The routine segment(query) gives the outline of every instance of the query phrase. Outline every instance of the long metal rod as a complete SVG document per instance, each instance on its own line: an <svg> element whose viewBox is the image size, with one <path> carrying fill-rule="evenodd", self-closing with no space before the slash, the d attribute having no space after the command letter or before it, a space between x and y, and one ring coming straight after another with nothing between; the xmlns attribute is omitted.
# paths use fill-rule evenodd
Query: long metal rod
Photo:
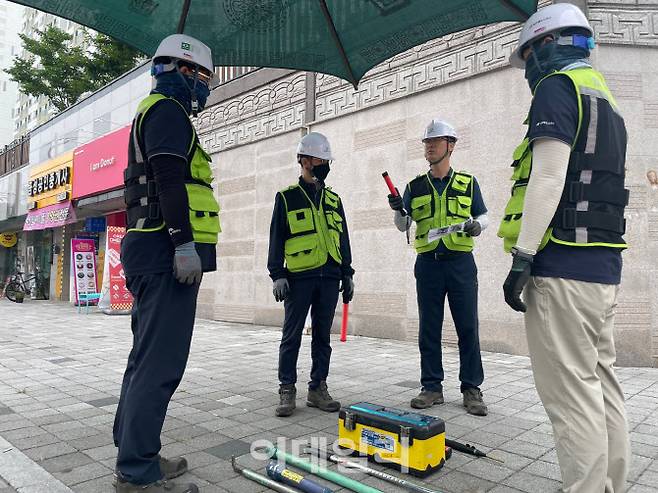
<svg viewBox="0 0 658 493"><path fill-rule="evenodd" d="M509 0L499 0L503 5L513 12L518 16L520 21L525 21L531 16L522 9L516 5L513 1Z"/></svg>
<svg viewBox="0 0 658 493"><path fill-rule="evenodd" d="M176 32L179 34L183 33L188 14L191 1L192 0L184 0L184 2L179 20L177 30Z"/></svg>
<svg viewBox="0 0 658 493"><path fill-rule="evenodd" d="M268 451L270 456L276 458L285 463L320 477L357 493L385 493L380 490L362 483L338 473L319 466L309 461L285 452L281 451L276 448L270 448Z"/></svg>
<svg viewBox="0 0 658 493"><path fill-rule="evenodd" d="M246 478L280 493L299 493L299 491L279 483L257 473L249 469L244 468L236 463L235 457L231 457L231 463L234 470Z"/></svg>
<svg viewBox="0 0 658 493"><path fill-rule="evenodd" d="M363 465L357 462L351 461L345 458L331 453L325 450L314 448L306 448L305 453L312 453L322 458L351 469L356 469L374 477L417 493L441 493L440 491L431 489L426 487L384 472Z"/></svg>
<svg viewBox="0 0 658 493"><path fill-rule="evenodd" d="M338 34L325 0L318 0L322 11L335 44L343 62L348 71L350 77L350 81L356 90L358 82L354 74L343 45Z"/></svg>

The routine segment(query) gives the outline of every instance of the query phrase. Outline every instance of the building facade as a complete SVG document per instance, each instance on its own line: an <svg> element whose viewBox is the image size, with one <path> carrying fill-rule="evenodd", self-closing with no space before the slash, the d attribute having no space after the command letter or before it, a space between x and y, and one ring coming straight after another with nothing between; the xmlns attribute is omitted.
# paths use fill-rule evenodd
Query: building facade
<svg viewBox="0 0 658 493"><path fill-rule="evenodd" d="M350 306L350 334L413 341L419 332L413 265L416 253L394 226L381 173L386 170L400 189L412 178L427 170L421 138L424 127L434 117L442 117L456 125L460 138L453 155L453 167L475 173L481 186L492 224L476 242L475 253L479 269L481 340L483 349L526 355L527 350L522 317L504 305L502 286L511 261L495 232L510 192L511 153L526 132L523 124L531 97L522 71L512 69L506 61L518 38L520 25L508 23L480 27L437 39L396 56L372 70L356 88L334 77L279 69L255 69L214 89L206 109L195 121L201 142L212 156L223 229L218 250L218 271L204 276L197 315L213 319L276 326L283 322L283 305L275 303L266 266L270 220L276 191L296 181L300 171L294 155L298 140L308 131L321 131L329 137L336 158L327 181L344 199L353 249L356 295ZM582 2L595 29L598 46L591 59L605 75L625 117L628 130L627 183L632 195L627 211L627 239L631 247L624 253L624 273L617 310L616 337L619 365L658 365L658 178L658 0L606 1ZM150 91L150 75L146 63L32 131L29 148L32 179L44 164L73 152L71 203L75 221L52 230L51 292L56 299L70 299L70 252L65 251L73 238L94 238L98 263L102 263L104 233L97 219L105 217L105 227L116 221L121 208L120 183L107 179L107 188L85 188L96 181L94 173L111 170L101 163L117 163L125 143L105 144L129 124L138 103ZM5 188L27 206L29 174L6 183L0 177L0 194ZM88 158L78 163L87 175L86 183L77 183L76 152L83 147ZM444 343L456 344L454 326L446 309ZM0 218L0 233L4 233L17 217ZM24 246L37 244L21 231Z"/></svg>
<svg viewBox="0 0 658 493"><path fill-rule="evenodd" d="M24 7L3 0L0 4L0 149L11 142L14 138L14 108L18 93L18 86L4 70L9 68L12 64L14 56L18 55L21 49L21 41L18 35L22 22Z"/></svg>
<svg viewBox="0 0 658 493"><path fill-rule="evenodd" d="M56 109L45 96L35 97L19 92L14 106L14 137L19 138L25 135L31 130L48 121L57 113ZM82 45L85 41L83 27L75 23L32 8L24 8L22 18L19 24L21 33L31 38L36 37L38 30L42 30L51 25L59 28L72 36L71 45L76 46ZM25 50L20 48L21 57L27 56Z"/></svg>
<svg viewBox="0 0 658 493"><path fill-rule="evenodd" d="M356 89L332 76L280 71L267 83L261 70L214 90L212 105L196 122L202 143L212 155L217 178L223 230L218 251L219 272L204 277L201 293L200 316L269 326L282 324L283 307L274 301L266 267L269 226L276 191L296 181L300 170L295 158L295 145L306 131L321 131L329 137L336 158L327 182L343 197L351 236L354 261L356 293L350 309L350 330L352 334L407 340L417 339L418 317L413 270L415 252L394 226L381 173L387 170L399 188L426 168L421 141L422 131L432 117L442 117L456 125L460 138L453 155L453 166L476 174L488 207L492 226L477 240L475 253L479 270L481 339L483 349L519 354L527 353L522 317L504 305L502 285L511 263L495 233L510 191L510 167L512 151L525 134L524 120L530 103L530 93L522 71L509 67L507 59L519 35L519 24L495 24L436 39L401 54L372 70ZM626 119L629 134L627 186L631 189L631 201L627 210L627 238L631 246L624 254L625 267L616 318L616 338L619 365L658 365L658 228L657 189L646 176L658 163L658 0L612 1L584 1L599 44L591 60L604 73ZM457 343L454 328L447 310L443 339L449 344Z"/></svg>

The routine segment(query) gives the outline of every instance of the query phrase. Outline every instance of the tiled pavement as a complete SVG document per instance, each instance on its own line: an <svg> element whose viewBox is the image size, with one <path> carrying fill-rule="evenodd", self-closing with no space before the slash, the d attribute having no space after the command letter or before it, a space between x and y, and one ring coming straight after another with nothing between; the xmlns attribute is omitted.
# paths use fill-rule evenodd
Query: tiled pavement
<svg viewBox="0 0 658 493"><path fill-rule="evenodd" d="M32 302L19 305L0 299L0 493L18 490L23 493L71 491L80 492L111 492L111 474L115 458L111 429L122 374L131 340L128 317L78 314L69 305ZM274 418L273 409L277 399L276 367L279 332L273 328L198 320L187 373L170 406L163 433L163 455L186 455L192 468L185 478L199 483L203 492L259 492L265 489L238 476L230 469L230 455L243 455L239 460L264 474L264 464L248 456L250 444L257 439L307 439L311 436L335 440L337 415L304 407L305 385L298 386L298 412L289 419ZM483 389L491 414L483 418L468 416L460 405L457 352L446 347L444 361L447 370L446 403L430 411L446 420L447 436L474 444L504 459L504 465L455 453L444 468L425 481L443 492L485 491L500 492L554 492L561 486L550 426L534 388L528 358L492 353L483 354L486 377ZM405 408L417 389L419 358L413 343L352 337L345 345L335 340L329 385L333 395L344 403L367 401ZM658 369L624 368L618 370L626 394L634 456L629 484L631 493L658 492ZM310 341L305 337L300 357L300 381L306 380L310 367ZM401 489L358 474L354 477L389 493Z"/></svg>

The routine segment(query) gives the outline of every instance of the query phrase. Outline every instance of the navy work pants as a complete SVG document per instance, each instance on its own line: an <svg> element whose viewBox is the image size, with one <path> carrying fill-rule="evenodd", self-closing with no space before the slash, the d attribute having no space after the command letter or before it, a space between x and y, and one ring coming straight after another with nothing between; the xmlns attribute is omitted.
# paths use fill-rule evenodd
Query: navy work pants
<svg viewBox="0 0 658 493"><path fill-rule="evenodd" d="M431 255L418 255L415 265L415 273L419 314L419 345L421 357L421 384L424 390L441 391L444 378L441 342L445 300L447 296L451 312L456 328L460 358L460 369L459 376L462 392L468 388L479 388L484 378L479 342L477 295L478 289L476 265L471 253L435 257Z"/></svg>
<svg viewBox="0 0 658 493"><path fill-rule="evenodd" d="M285 314L282 338L279 351L279 369L278 374L281 385L295 384L297 380L297 362L305 319L310 306L312 323L312 336L311 349L312 365L309 385L309 389L316 389L322 381L327 379L331 355L330 334L339 294L339 279L318 277L311 278L289 279L290 291L284 303Z"/></svg>
<svg viewBox="0 0 658 493"><path fill-rule="evenodd" d="M131 326L133 337L133 346L129 355L113 430L114 443L118 448L117 467L123 479L136 484L148 484L163 478L159 466L160 436L168 405L183 376L189 353L194 323L199 285L187 285L179 283L171 272L127 277L127 286L134 297Z"/></svg>

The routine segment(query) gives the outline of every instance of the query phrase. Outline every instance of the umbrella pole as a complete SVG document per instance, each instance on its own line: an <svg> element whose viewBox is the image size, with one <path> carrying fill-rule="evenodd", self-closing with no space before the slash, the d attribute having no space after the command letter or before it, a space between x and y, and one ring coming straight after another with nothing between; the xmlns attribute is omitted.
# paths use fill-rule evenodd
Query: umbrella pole
<svg viewBox="0 0 658 493"><path fill-rule="evenodd" d="M183 33L190 6L191 0L184 0L184 2L178 24L177 30L177 34L179 34Z"/></svg>

